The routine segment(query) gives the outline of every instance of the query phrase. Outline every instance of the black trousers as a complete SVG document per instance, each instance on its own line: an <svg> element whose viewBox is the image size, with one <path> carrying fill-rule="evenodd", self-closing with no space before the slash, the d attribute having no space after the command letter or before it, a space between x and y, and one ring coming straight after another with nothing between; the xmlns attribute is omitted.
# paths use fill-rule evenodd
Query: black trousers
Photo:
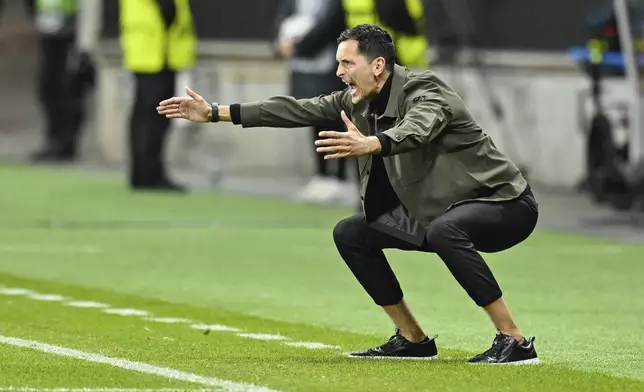
<svg viewBox="0 0 644 392"><path fill-rule="evenodd" d="M38 74L38 91L39 99L45 114L45 133L47 149L58 154L69 156L75 156L80 129L84 120L83 89L78 87L79 81L71 66L70 61L74 47L74 38L42 35L40 39L40 54Z"/></svg>
<svg viewBox="0 0 644 392"><path fill-rule="evenodd" d="M290 94L296 98L310 98L325 94L330 94L335 91L343 90L346 86L335 74L335 69L331 73L313 74L294 72L291 73L290 84ZM323 127L312 127L312 139L310 147L315 154L316 174L322 176L332 176L342 181L347 180L347 159L343 158L332 161L324 159L324 155L316 152L315 141L319 139L319 132L332 130L335 131L341 131L345 130L345 125L341 120L337 124ZM331 165L336 165L333 171Z"/></svg>
<svg viewBox="0 0 644 392"><path fill-rule="evenodd" d="M502 292L492 272L478 251L490 253L505 250L525 240L535 228L538 217L538 204L529 188L520 198L511 201L495 203L481 202L472 202L455 207L430 223L427 228L425 242L419 247L383 233L369 226L362 214L342 220L335 227L333 233L335 243L341 256L359 282L377 305L383 306L396 304L403 299L403 293L382 249L396 249L436 253L443 261L454 277L476 304L482 307L490 304L502 296Z"/></svg>
<svg viewBox="0 0 644 392"><path fill-rule="evenodd" d="M130 120L130 182L132 186L146 186L155 185L166 180L166 172L163 158L164 150L170 125L170 119L159 115L156 110L159 102L173 96L175 91L175 85L176 73L170 70L164 70L158 73L152 74L135 73L136 85L135 101Z"/></svg>
<svg viewBox="0 0 644 392"><path fill-rule="evenodd" d="M341 181L345 181L348 175L347 168L347 158L335 159L336 162L332 162L324 158L325 154L314 151L316 162L316 174L320 176L332 176ZM311 145L316 149L315 143L319 138L319 132L331 130L338 131L345 131L344 124L338 124L339 128L330 129L330 127L312 127L312 141ZM335 163L337 165L334 171L328 166Z"/></svg>

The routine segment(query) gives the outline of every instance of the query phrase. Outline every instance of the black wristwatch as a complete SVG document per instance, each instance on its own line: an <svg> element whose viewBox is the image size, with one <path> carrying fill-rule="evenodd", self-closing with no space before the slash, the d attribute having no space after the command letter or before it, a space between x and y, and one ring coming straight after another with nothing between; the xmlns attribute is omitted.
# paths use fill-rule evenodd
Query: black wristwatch
<svg viewBox="0 0 644 392"><path fill-rule="evenodd" d="M216 123L214 122L219 122L219 113L218 108L219 110L219 104L216 102L212 102L211 105L212 111L211 118L211 122Z"/></svg>

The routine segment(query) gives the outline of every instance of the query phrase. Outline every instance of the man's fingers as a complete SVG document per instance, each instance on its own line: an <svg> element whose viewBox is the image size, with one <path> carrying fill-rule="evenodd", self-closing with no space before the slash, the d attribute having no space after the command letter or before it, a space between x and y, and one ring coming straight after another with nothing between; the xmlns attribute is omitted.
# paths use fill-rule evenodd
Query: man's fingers
<svg viewBox="0 0 644 392"><path fill-rule="evenodd" d="M341 152L343 153L339 153L327 155L324 156L325 161L326 160L337 159L349 157L350 155L350 153L346 152Z"/></svg>
<svg viewBox="0 0 644 392"><path fill-rule="evenodd" d="M314 144L317 146L324 146L343 145L347 145L351 144L350 140L346 139L328 138L326 139L320 139L316 140Z"/></svg>
<svg viewBox="0 0 644 392"><path fill-rule="evenodd" d="M343 138L347 137L347 136L346 132L328 131L321 131L320 133L319 131L319 136L325 138Z"/></svg>
<svg viewBox="0 0 644 392"><path fill-rule="evenodd" d="M354 125L351 121L346 114L344 110L342 110L341 113L341 117L344 122L347 126L349 128L353 127Z"/></svg>
<svg viewBox="0 0 644 392"><path fill-rule="evenodd" d="M322 153L331 153L344 152L348 152L351 150L350 146L331 146L327 147L320 147L316 148L316 151Z"/></svg>
<svg viewBox="0 0 644 392"><path fill-rule="evenodd" d="M193 99L186 97L173 97L171 98L167 99L160 102L159 105L160 106L165 106L175 104L181 104L179 103Z"/></svg>
<svg viewBox="0 0 644 392"><path fill-rule="evenodd" d="M157 107L157 111L159 111L159 113L179 110L180 105L176 104L171 104L169 105L161 106Z"/></svg>
<svg viewBox="0 0 644 392"><path fill-rule="evenodd" d="M168 118L184 118L183 114L181 113L180 106L179 104L168 104L170 105L156 107L159 115L163 115Z"/></svg>
<svg viewBox="0 0 644 392"><path fill-rule="evenodd" d="M181 113L181 111L179 110L159 110L158 113L160 115L177 114Z"/></svg>
<svg viewBox="0 0 644 392"><path fill-rule="evenodd" d="M198 101L203 100L203 99L200 95L196 93L188 87L186 85L185 89L187 94L193 99Z"/></svg>
<svg viewBox="0 0 644 392"><path fill-rule="evenodd" d="M157 114L161 115L178 114L181 112L177 110L162 110L157 112L159 113Z"/></svg>
<svg viewBox="0 0 644 392"><path fill-rule="evenodd" d="M176 97L172 97L172 98L167 99L160 102L159 105L160 106L165 106L173 104L178 103L180 98Z"/></svg>

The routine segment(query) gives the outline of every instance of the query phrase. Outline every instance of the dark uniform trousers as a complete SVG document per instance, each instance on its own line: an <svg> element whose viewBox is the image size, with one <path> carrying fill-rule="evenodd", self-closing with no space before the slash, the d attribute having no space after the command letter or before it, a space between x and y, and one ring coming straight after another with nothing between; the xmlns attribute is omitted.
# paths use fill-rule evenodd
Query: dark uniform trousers
<svg viewBox="0 0 644 392"><path fill-rule="evenodd" d="M176 72L167 68L155 73L134 73L136 84L134 105L130 120L130 184L134 187L155 187L169 184L164 162L164 152L170 127L170 119L158 115L156 108L161 101L175 95ZM176 16L176 9L173 0L156 0L167 28L169 29Z"/></svg>
<svg viewBox="0 0 644 392"><path fill-rule="evenodd" d="M159 102L174 95L176 72L166 69L158 73L149 74L135 73L136 85L136 97L130 121L130 183L134 186L149 186L158 185L167 181L164 160L164 149L170 126L170 120L164 116L159 116L156 110Z"/></svg>
<svg viewBox="0 0 644 392"><path fill-rule="evenodd" d="M430 252L438 255L459 283L478 306L487 306L502 296L502 292L494 276L478 251L489 253L503 251L525 240L535 228L538 217L538 205L529 187L518 199L505 202L472 202L456 206L430 223L426 230L425 242L419 247L379 231L368 224L363 213L338 222L333 232L334 241L340 254L354 275L376 304L382 306L397 304L404 298L399 284L384 254L382 249L398 249L412 251Z"/></svg>
<svg viewBox="0 0 644 392"><path fill-rule="evenodd" d="M46 149L43 153L62 158L74 158L76 154L79 135L85 116L83 101L89 82L83 80L84 76L70 65L72 57L81 55L74 51L74 36L66 37L51 36L42 34L40 41L40 53L38 79L38 95L45 113L46 135Z"/></svg>

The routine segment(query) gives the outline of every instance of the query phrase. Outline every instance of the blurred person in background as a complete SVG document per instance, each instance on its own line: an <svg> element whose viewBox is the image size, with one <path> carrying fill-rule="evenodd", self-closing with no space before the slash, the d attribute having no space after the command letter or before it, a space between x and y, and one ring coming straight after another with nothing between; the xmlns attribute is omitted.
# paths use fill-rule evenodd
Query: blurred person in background
<svg viewBox="0 0 644 392"><path fill-rule="evenodd" d="M188 0L120 0L119 4L121 28L120 39L124 57L124 67L134 73L135 83L135 97L130 119L130 162L129 182L132 190L185 191L184 187L176 183L169 178L164 161L164 152L170 127L170 120L157 115L155 108L162 98L175 94L176 72L191 68L196 63L197 40L194 28L191 8Z"/></svg>
<svg viewBox="0 0 644 392"><path fill-rule="evenodd" d="M275 48L279 55L289 61L290 69L289 91L291 95L297 98L304 98L332 93L345 87L335 74L336 63L335 54L337 36L345 29L345 18L341 0L282 0L276 17L275 30ZM348 175L347 160L341 159L336 162L329 162L321 155L312 150L315 155L315 175L305 187L298 193L297 198L303 201L322 203L346 203L355 204L359 203L356 186L347 181ZM314 125L311 129L313 140L318 139L318 133L324 129ZM340 129L345 125L341 122L336 124L328 124L327 128Z"/></svg>
<svg viewBox="0 0 644 392"><path fill-rule="evenodd" d="M397 61L403 65L415 68L427 68L427 41L423 34L424 16L421 0L331 0L327 1L309 0L282 0L276 19L276 47L281 56L291 60L290 94L298 99L331 93L336 90L341 90L344 86L335 74L335 58L336 38L345 27L351 27L364 23L377 24L387 29L393 35L399 49ZM358 202L355 187L346 181L348 176L345 158L338 160L335 171L330 173L330 163L322 156L316 153L316 175L298 194L298 199L315 202ZM312 127L313 138L317 140L320 127ZM338 123L333 129L341 129L343 125Z"/></svg>
<svg viewBox="0 0 644 392"><path fill-rule="evenodd" d="M342 0L346 15L346 23L349 28L362 24L372 24L380 26L390 34L396 46L396 63L414 69L426 69L428 65L428 41L425 35L425 18L423 5L421 0Z"/></svg>
<svg viewBox="0 0 644 392"><path fill-rule="evenodd" d="M435 51L436 59L431 59L444 64L456 64L456 57L459 53L471 49L477 45L475 31L475 15L480 14L486 5L482 2L475 2L464 0L422 0L425 17L425 32Z"/></svg>
<svg viewBox="0 0 644 392"><path fill-rule="evenodd" d="M512 248L530 236L538 221L538 205L528 183L514 163L496 148L490 137L483 132L460 97L432 71L413 72L395 63L395 47L389 33L374 25L359 25L340 34L336 55L338 61L337 76L349 86L342 91L307 99L279 96L249 103L226 105L208 102L188 88L188 98L173 97L159 103L158 113L169 118L181 118L199 122L229 121L247 128L264 126L290 128L344 121L346 129L340 132L323 131L315 144L326 159L357 157L359 162L363 212L338 222L334 229L333 237L339 253L351 271L374 302L385 311L396 328L395 334L383 345L350 355L354 357L380 358L387 357L430 359L438 355L435 339L425 334L408 307L399 283L382 249L428 252L437 254L474 303L486 311L497 333L489 349L469 359L470 363L493 364L535 364L539 362L533 337L524 337L504 300L502 291L491 270L479 252L493 253Z"/></svg>
<svg viewBox="0 0 644 392"><path fill-rule="evenodd" d="M39 57L38 84L39 96L45 116L45 145L33 154L32 160L49 162L70 161L76 159L79 135L85 116L84 102L86 94L93 82L93 68L87 56L76 49L77 17L79 4L78 0L37 0L28 2L28 8L33 11L35 25L39 39Z"/></svg>
<svg viewBox="0 0 644 392"><path fill-rule="evenodd" d="M39 0L25 0L26 8L30 15L35 16L36 10L36 2Z"/></svg>

